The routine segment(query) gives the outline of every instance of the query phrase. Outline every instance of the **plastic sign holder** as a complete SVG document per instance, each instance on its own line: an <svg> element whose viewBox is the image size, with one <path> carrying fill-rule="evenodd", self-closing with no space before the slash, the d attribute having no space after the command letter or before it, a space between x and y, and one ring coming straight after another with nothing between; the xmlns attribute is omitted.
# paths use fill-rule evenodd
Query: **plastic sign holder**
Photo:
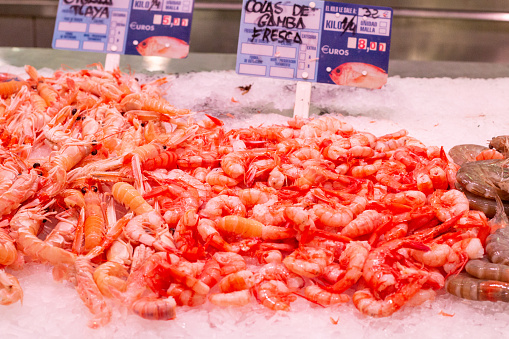
<svg viewBox="0 0 509 339"><path fill-rule="evenodd" d="M388 75L389 55L393 13L391 8L324 1L295 0L291 1L243 0L242 12L237 53L236 72L243 75L269 77L297 81L297 88L294 115L308 116L311 86L313 82L368 88L372 89L381 88L387 81Z"/></svg>
<svg viewBox="0 0 509 339"><path fill-rule="evenodd" d="M188 55L194 0L60 0L58 8L52 44L53 49L107 53L105 64L105 69L113 69L118 66L121 54L148 56L158 56L170 58L184 58Z"/></svg>

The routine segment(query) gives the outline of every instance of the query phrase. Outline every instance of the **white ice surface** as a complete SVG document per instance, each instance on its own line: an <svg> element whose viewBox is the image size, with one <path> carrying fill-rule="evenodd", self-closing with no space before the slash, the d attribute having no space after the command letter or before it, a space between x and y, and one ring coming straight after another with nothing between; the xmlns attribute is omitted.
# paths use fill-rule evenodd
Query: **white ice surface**
<svg viewBox="0 0 509 339"><path fill-rule="evenodd" d="M176 320L159 322L144 320L120 308L114 308L112 321L105 327L95 330L86 327L91 316L71 284L54 282L50 267L43 265L28 264L22 271L11 272L18 277L25 294L23 303L0 307L0 338L242 338L462 338L504 338L509 332L509 304L465 301L441 292L436 300L417 307L407 307L388 318L376 319L361 315L350 303L330 308L319 307L301 299L292 304L292 312L273 313L254 302L242 308L218 308L208 303L200 308L179 308ZM370 90L315 84L312 93L312 110L340 114L358 130L366 130L378 136L404 129L427 145L444 146L446 150L457 144L472 143L486 145L493 136L508 134L509 118L507 120L509 79L423 79L391 77L382 90ZM293 107L295 82L238 76L233 71L183 74L173 79L166 98L174 105L220 116L231 128L272 123L281 123L286 119L276 112L290 114ZM250 91L243 95L238 87L252 84ZM1 66L0 72L16 72L20 69Z"/></svg>

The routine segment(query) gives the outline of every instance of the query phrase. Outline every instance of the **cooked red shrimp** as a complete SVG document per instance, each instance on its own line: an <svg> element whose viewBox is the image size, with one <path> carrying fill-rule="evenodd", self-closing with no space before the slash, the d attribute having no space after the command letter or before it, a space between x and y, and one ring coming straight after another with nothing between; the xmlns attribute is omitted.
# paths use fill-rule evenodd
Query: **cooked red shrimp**
<svg viewBox="0 0 509 339"><path fill-rule="evenodd" d="M179 306L198 306L203 304L207 301L207 296L203 294L200 294L192 290L187 288L181 284L176 283L172 283L167 291L168 296L173 297Z"/></svg>
<svg viewBox="0 0 509 339"><path fill-rule="evenodd" d="M201 218L198 223L197 227L197 231L203 241L222 251L232 251L231 245L225 241L216 228L217 226L215 222L209 219Z"/></svg>
<svg viewBox="0 0 509 339"><path fill-rule="evenodd" d="M377 299L369 289L357 290L353 295L352 299L355 306L361 313L375 317L385 317L391 315L403 306L420 290L427 279L427 275L421 274L414 278L409 283L405 284L398 290L382 299Z"/></svg>
<svg viewBox="0 0 509 339"><path fill-rule="evenodd" d="M22 302L23 296L23 292L19 282L16 277L8 273L6 273L4 269L0 269L0 305L9 305L14 303L18 301Z"/></svg>
<svg viewBox="0 0 509 339"><path fill-rule="evenodd" d="M221 195L217 195L217 196L209 200L200 208L199 212L200 216L216 221L224 215L237 215L242 217L246 217L246 208L242 202L239 198L235 196Z"/></svg>
<svg viewBox="0 0 509 339"><path fill-rule="evenodd" d="M14 263L18 259L18 254L16 248L14 244L14 240L8 233L4 228L0 228L0 264L3 265L8 266Z"/></svg>
<svg viewBox="0 0 509 339"><path fill-rule="evenodd" d="M494 159L504 159L504 155L496 150L494 149L488 149L482 151L477 155L475 159L476 161Z"/></svg>
<svg viewBox="0 0 509 339"><path fill-rule="evenodd" d="M312 301L324 306L328 306L341 303L345 303L349 301L350 297L345 294L333 293L322 288L317 285L309 285L304 290L304 294L306 298Z"/></svg>
<svg viewBox="0 0 509 339"><path fill-rule="evenodd" d="M284 265L292 272L305 277L313 278L322 274L326 266L332 262L332 255L327 250L308 247L301 247L288 255L283 261Z"/></svg>
<svg viewBox="0 0 509 339"><path fill-rule="evenodd" d="M219 263L213 258L209 258L205 263L203 267L203 269L199 276L199 279L203 282L210 287L211 287L215 286L218 281L220 280L221 276L221 269ZM245 268L245 262L244 264L243 268L244 266Z"/></svg>
<svg viewBox="0 0 509 339"><path fill-rule="evenodd" d="M236 291L224 293L216 293L210 294L208 298L211 303L215 305L223 307L230 306L243 306L249 304L251 298L251 294L249 290L245 288L245 290Z"/></svg>
<svg viewBox="0 0 509 339"><path fill-rule="evenodd" d="M224 277L219 283L219 288L221 292L226 293L236 291L249 289L254 286L255 282L253 273L249 270L241 270L230 274Z"/></svg>
<svg viewBox="0 0 509 339"><path fill-rule="evenodd" d="M214 168L207 174L205 179L206 183L207 183L212 186L221 186L225 187L234 186L238 184L237 180L226 175L226 173L220 168Z"/></svg>
<svg viewBox="0 0 509 339"><path fill-rule="evenodd" d="M343 136L350 136L354 131L353 127L339 117L326 116L313 120L301 127L301 137L305 138L318 137L328 133L331 134L339 134Z"/></svg>
<svg viewBox="0 0 509 339"><path fill-rule="evenodd" d="M220 266L221 275L225 276L229 274L237 272L246 268L246 263L243 257L239 254L231 252L216 252L212 257Z"/></svg>
<svg viewBox="0 0 509 339"><path fill-rule="evenodd" d="M443 222L453 217L464 213L469 210L469 202L467 198L464 193L455 189L446 191L442 190L438 190L433 193L430 198L430 203L434 210L438 219Z"/></svg>
<svg viewBox="0 0 509 339"><path fill-rule="evenodd" d="M122 264L112 261L108 261L103 263L96 268L93 273L93 278L96 284L100 291L104 296L112 298L121 293L125 291L127 282L127 278L129 274L126 268Z"/></svg>
<svg viewBox="0 0 509 339"><path fill-rule="evenodd" d="M132 304L131 308L134 313L145 319L154 320L170 320L176 318L176 302L174 298L170 296L170 297L163 299L156 298L152 297L144 297L137 300Z"/></svg>
<svg viewBox="0 0 509 339"><path fill-rule="evenodd" d="M340 228L345 226L349 224L353 220L355 216L353 211L349 208L344 206L338 206L332 207L322 204L317 204L313 206L313 210L314 214L318 217L318 219L323 225L331 227Z"/></svg>
<svg viewBox="0 0 509 339"><path fill-rule="evenodd" d="M255 286L254 290L257 298L263 306L276 311L280 310L285 311L290 311L290 303L296 300L296 296L292 295L286 284L284 282L277 280L264 280Z"/></svg>
<svg viewBox="0 0 509 339"><path fill-rule="evenodd" d="M289 228L275 226L265 225L253 219L230 215L221 218L217 224L217 229L222 232L238 235L245 238L256 237L273 240L291 238L295 233L293 229Z"/></svg>
<svg viewBox="0 0 509 339"><path fill-rule="evenodd" d="M367 234L369 234L386 221L383 215L374 210L366 210L361 213L353 220L346 225L341 231L342 235L347 237L354 238Z"/></svg>
<svg viewBox="0 0 509 339"><path fill-rule="evenodd" d="M346 245L346 249L342 252L338 261L341 266L345 268L345 274L337 281L329 288L336 293L341 293L345 291L357 282L362 275L362 270L371 248L366 242L351 242Z"/></svg>

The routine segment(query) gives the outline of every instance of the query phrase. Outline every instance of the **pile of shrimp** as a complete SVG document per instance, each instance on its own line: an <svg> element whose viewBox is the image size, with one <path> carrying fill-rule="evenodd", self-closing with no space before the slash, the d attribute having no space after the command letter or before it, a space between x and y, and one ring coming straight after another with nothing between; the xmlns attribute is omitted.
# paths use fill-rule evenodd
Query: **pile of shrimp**
<svg viewBox="0 0 509 339"><path fill-rule="evenodd" d="M96 328L110 322L113 305L119 305L144 318L162 320L175 319L178 306L197 306L209 303L221 306L243 306L255 300L270 310L289 311L292 302L301 297L324 307L351 302L363 314L380 318L392 314L405 305L415 305L434 298L437 291L444 287L445 279L461 271L469 259L481 259L490 227L484 213L470 210L466 196L454 187L457 168L441 147L427 147L403 130L378 137L368 132L357 131L338 116L325 116L312 119L293 118L284 125L272 125L226 130L222 121L209 115L197 120L195 112L176 108L163 99L164 78L140 85L134 76L119 71L107 72L99 65L93 69L55 72L51 77L42 77L32 66L26 66L27 79L5 75L0 85L0 172L0 265L0 304L16 303L24 295L15 274L27 260L52 265L55 281L70 280L92 315L89 326Z"/></svg>
<svg viewBox="0 0 509 339"><path fill-rule="evenodd" d="M449 278L446 282L446 290L453 295L470 300L509 301L509 228L506 227L509 223L506 213L509 207L503 200L507 201L509 197L508 174L507 167L509 151L509 136L503 135L492 138L488 147L474 144L466 144L454 146L449 152L450 158L460 167L457 173L457 187L466 193L471 208L481 211L492 218L489 222L491 233L486 240L486 257L469 261L465 266L465 272L456 277Z"/></svg>

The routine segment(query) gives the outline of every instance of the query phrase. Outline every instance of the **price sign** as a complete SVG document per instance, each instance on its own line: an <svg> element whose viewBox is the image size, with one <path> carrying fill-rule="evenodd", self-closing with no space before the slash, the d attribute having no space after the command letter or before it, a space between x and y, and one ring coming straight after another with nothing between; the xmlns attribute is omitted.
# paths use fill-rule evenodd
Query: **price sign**
<svg viewBox="0 0 509 339"><path fill-rule="evenodd" d="M189 44L194 0L60 0L57 15L52 45L56 49L150 56L159 56L171 58L186 58L189 52Z"/></svg>
<svg viewBox="0 0 509 339"><path fill-rule="evenodd" d="M240 74L325 83L370 88L381 88L387 81L392 20L392 9L384 7L367 6L324 1L285 1L243 0L243 6L239 36L236 71Z"/></svg>

